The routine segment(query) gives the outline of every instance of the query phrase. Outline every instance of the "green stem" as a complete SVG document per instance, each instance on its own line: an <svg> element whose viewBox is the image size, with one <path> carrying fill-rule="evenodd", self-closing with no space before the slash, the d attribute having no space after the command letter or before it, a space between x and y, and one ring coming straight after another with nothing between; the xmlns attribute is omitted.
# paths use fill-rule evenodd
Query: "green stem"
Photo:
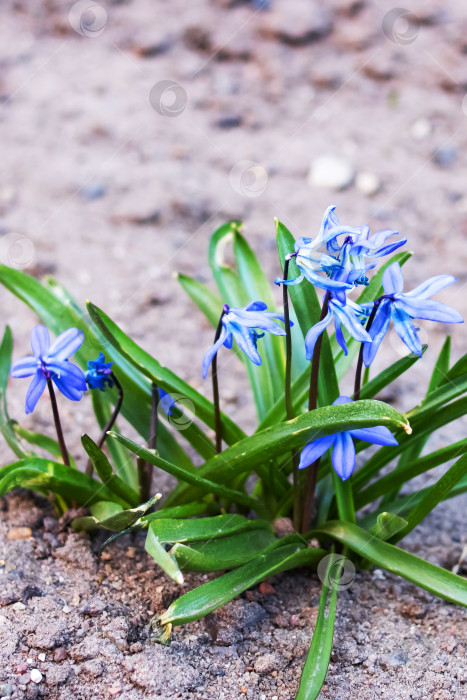
<svg viewBox="0 0 467 700"><path fill-rule="evenodd" d="M159 404L159 390L157 385L153 382L152 387L150 424L149 435L147 445L148 449L155 451L157 447L158 410ZM138 465L139 478L140 482L140 497L142 502L146 502L150 497L153 473L153 464L147 461L141 461Z"/></svg>
<svg viewBox="0 0 467 700"><path fill-rule="evenodd" d="M319 459L307 468L307 474L305 492L305 500L302 517L302 533L307 532L310 528L312 517L312 509L315 490L317 481L320 459ZM309 405L309 411L316 410L318 402L318 386L320 358L322 343L322 335L320 335L316 342L312 360L310 378ZM328 313L331 295L328 290L324 297L323 304L319 321L322 321Z"/></svg>
<svg viewBox="0 0 467 700"><path fill-rule="evenodd" d="M108 431L112 429L120 412L123 401L124 394L123 393L123 388L113 372L108 376L113 380L118 392L118 398L113 412L104 428L97 444L101 450L106 440ZM86 466L85 473L90 476L93 474L93 465L90 459L89 459Z"/></svg>
<svg viewBox="0 0 467 700"><path fill-rule="evenodd" d="M289 304L289 298L287 285L283 284L283 299L284 321L286 336L286 355L285 378L285 397L286 415L288 421L295 417L293 407L291 387L292 344ZM302 503L302 499L300 479L300 473L298 468L299 462L299 454L295 449L292 453L293 481L293 520L294 528L298 531L300 527ZM286 255L284 265L284 280L288 280L289 265L293 255Z"/></svg>

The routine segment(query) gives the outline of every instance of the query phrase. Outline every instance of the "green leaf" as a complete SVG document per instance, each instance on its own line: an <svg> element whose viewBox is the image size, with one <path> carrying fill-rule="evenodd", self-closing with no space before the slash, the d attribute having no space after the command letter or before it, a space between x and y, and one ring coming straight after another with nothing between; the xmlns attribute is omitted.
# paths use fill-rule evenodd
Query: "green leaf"
<svg viewBox="0 0 467 700"><path fill-rule="evenodd" d="M98 522L106 520L112 516L123 511L122 506L114 502L104 501L100 501L92 505L90 509L93 517Z"/></svg>
<svg viewBox="0 0 467 700"><path fill-rule="evenodd" d="M129 487L136 490L138 487L138 477L137 470L133 461L121 445L115 441L109 443L108 447L112 461L115 467L115 471ZM109 421L112 411L108 400L104 398L105 392L98 390L92 390L90 394L94 411L99 427L102 431ZM175 448L171 445L168 449L172 453ZM118 424L114 423L114 429L118 432ZM183 455L183 451L177 443L174 444L177 446ZM161 449L161 452L165 450Z"/></svg>
<svg viewBox="0 0 467 700"><path fill-rule="evenodd" d="M170 551L171 555L175 557L182 571L197 572L203 573L236 568L255 558L257 554L271 545L276 540L272 532L265 529L252 529L252 530L224 538L186 545L179 543L175 544Z"/></svg>
<svg viewBox="0 0 467 700"><path fill-rule="evenodd" d="M195 304L207 318L213 327L216 328L218 323L223 304L222 300L215 294L204 284L187 275L178 273L176 277L179 282L185 291L190 297Z"/></svg>
<svg viewBox="0 0 467 700"><path fill-rule="evenodd" d="M226 538L233 534L260 529L273 533L272 526L268 521L260 520L250 520L238 514L227 514L196 519L171 519L163 518L154 523L154 532L162 543L171 543L196 542Z"/></svg>
<svg viewBox="0 0 467 700"><path fill-rule="evenodd" d="M412 414L410 421L414 437L402 434L396 434L399 444L398 446L383 447L377 451L353 477L353 487L354 493L359 490L380 471L380 469L406 450L410 444L410 440L420 439L432 433L437 429L461 417L467 413L467 398L462 398L435 411L429 410L421 410ZM385 510L391 510L388 506Z"/></svg>
<svg viewBox="0 0 467 700"><path fill-rule="evenodd" d="M114 474L111 464L105 454L87 434L83 434L81 438L81 442L93 465L96 472L101 480L109 489L127 502L131 506L137 506L140 500L139 495L136 491L130 488L118 475Z"/></svg>
<svg viewBox="0 0 467 700"><path fill-rule="evenodd" d="M422 457L406 463L403 468L397 469L383 477L355 496L355 502L358 510L365 505L388 493L398 493L399 488L415 477L427 471L461 455L467 452L467 438L446 447L442 448Z"/></svg>
<svg viewBox="0 0 467 700"><path fill-rule="evenodd" d="M321 549L308 548L303 545L291 544L276 547L270 551L259 555L252 561L214 580L208 582L183 595L170 606L167 611L154 621L153 625L180 625L200 619L231 600L244 591L272 575L291 569L309 565L316 567L318 563L326 552Z"/></svg>
<svg viewBox="0 0 467 700"><path fill-rule="evenodd" d="M146 502L134 508L121 510L102 520L98 520L98 518L94 517L96 527L120 533L137 525L139 530L144 526L141 519L154 504L161 498L161 494L157 493Z"/></svg>
<svg viewBox="0 0 467 700"><path fill-rule="evenodd" d="M116 433L110 432L109 435L118 440L137 456L158 467L180 480L184 481L200 490L204 493L217 495L232 502L247 506L258 512L262 511L261 504L251 497L222 485L206 479L199 475L200 469L196 473L188 472L180 467L161 458L153 452Z"/></svg>
<svg viewBox="0 0 467 700"><path fill-rule="evenodd" d="M420 359L417 355L410 353L408 355L398 360L389 367L382 371L375 377L369 381L362 387L360 397L362 399L368 399L372 398L376 395L383 389L394 381L409 369ZM424 353L428 346L424 345L421 352Z"/></svg>
<svg viewBox="0 0 467 700"><path fill-rule="evenodd" d="M450 602L467 606L467 580L450 572L379 539L370 533L354 524L337 521L330 521L313 532L314 536L330 537L340 542L374 564L391 572Z"/></svg>
<svg viewBox="0 0 467 700"><path fill-rule="evenodd" d="M95 357L101 351L105 352L106 359L114 362L114 369L118 369L118 376L123 388L125 397L122 409L122 414L146 441L149 433L149 416L151 405L151 384L127 360L110 345L98 328L76 302L67 290L53 280L48 279L45 286L23 272L0 264L0 283L37 313L48 328L58 334L73 326L82 330L85 336L83 344L74 357L82 369L86 369L87 361ZM161 422L159 431L158 444L161 454L178 462L187 468L193 463L179 445L176 453L171 449L175 443L172 436L171 441L167 441L168 431ZM191 425L183 434L189 441L192 433ZM109 401L112 392L102 392L103 399Z"/></svg>
<svg viewBox="0 0 467 700"><path fill-rule="evenodd" d="M125 334L105 313L89 302L87 306L91 316L107 339L118 351L124 357L136 368L153 383L170 393L179 393L194 404L197 417L206 423L209 427L214 428L214 410L213 405L193 388L168 369L164 367L154 358L147 353ZM238 426L226 416L222 414L223 437L228 444L238 440L245 435ZM214 445L205 435L201 433L198 448L204 457L215 452ZM188 427L183 433L187 436ZM204 440L204 448L202 444Z"/></svg>
<svg viewBox="0 0 467 700"><path fill-rule="evenodd" d="M467 456L465 453L455 464L451 466L443 476L434 484L428 490L421 501L411 511L407 517L407 526L395 536L392 541L396 542L403 538L413 530L449 493L452 489L463 477L467 475Z"/></svg>
<svg viewBox="0 0 467 700"><path fill-rule="evenodd" d="M331 553L326 571L325 581L329 581L332 575L332 586L323 584L315 627L310 647L302 674L299 689L296 700L315 700L318 696L325 679L332 649L337 601L342 562L342 556Z"/></svg>
<svg viewBox="0 0 467 700"><path fill-rule="evenodd" d="M411 430L407 420L390 406L381 402L372 400L322 407L262 431L242 440L211 459L198 469L199 474L214 474L218 478L225 473L231 476L250 470L254 470L258 462L265 462L323 436L345 431L382 425L394 430L398 428Z"/></svg>
<svg viewBox="0 0 467 700"><path fill-rule="evenodd" d="M18 436L30 444L36 446L49 452L58 461L62 461L62 455L59 443L51 437L22 428L19 424L14 421L11 421L12 428ZM73 458L69 454L70 464L73 468L76 468L76 464Z"/></svg>
<svg viewBox="0 0 467 700"><path fill-rule="evenodd" d="M156 562L165 572L170 578L180 585L184 583L183 575L175 558L169 553L165 549L161 543L155 531L156 522L152 522L149 526L148 532L145 544L145 549Z"/></svg>
<svg viewBox="0 0 467 700"><path fill-rule="evenodd" d="M270 283L250 246L237 229L233 235L233 245L235 258L241 280L250 300L260 300L266 303L269 311L275 311L276 309ZM266 333L260 345L264 347L263 360L263 372L271 383L273 401L283 397L284 391L285 369L285 351L284 338Z"/></svg>
<svg viewBox="0 0 467 700"><path fill-rule="evenodd" d="M21 458L25 458L32 455L25 450L18 438L13 426L13 422L9 419L6 396L9 374L12 362L13 340L10 327L6 326L1 345L0 346L0 431L10 448L17 457Z"/></svg>
<svg viewBox="0 0 467 700"><path fill-rule="evenodd" d="M194 502L179 506L169 507L162 506L158 511L145 515L142 519L143 522L150 522L157 519L164 518L188 518L218 511L220 507L213 503L201 502Z"/></svg>
<svg viewBox="0 0 467 700"><path fill-rule="evenodd" d="M386 541L392 539L390 538L407 526L407 521L394 513L388 512L383 512L378 515L376 524L370 529L370 533L382 540Z"/></svg>
<svg viewBox="0 0 467 700"><path fill-rule="evenodd" d="M106 500L118 503L124 507L128 506L127 502L112 492L109 488L77 470L68 467L62 464L45 459L33 457L21 460L0 469L0 496L18 486L42 492L50 491L65 498L70 505L73 501L82 506L89 506L98 501Z"/></svg>
<svg viewBox="0 0 467 700"><path fill-rule="evenodd" d="M427 395L431 394L439 385L445 381L449 371L451 348L451 337L447 336L439 354L437 361L434 368L428 389Z"/></svg>

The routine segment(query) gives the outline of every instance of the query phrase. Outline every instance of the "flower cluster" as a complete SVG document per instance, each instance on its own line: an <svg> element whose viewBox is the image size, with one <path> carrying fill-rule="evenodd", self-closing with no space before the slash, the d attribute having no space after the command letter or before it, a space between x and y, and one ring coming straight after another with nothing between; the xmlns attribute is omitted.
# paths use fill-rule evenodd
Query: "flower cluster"
<svg viewBox="0 0 467 700"><path fill-rule="evenodd" d="M307 360L312 360L318 338L333 321L336 341L347 356L348 348L344 331L361 345L362 360L367 367L372 363L392 318L396 332L412 353L422 356L422 345L412 320L421 319L451 323L460 323L464 320L457 311L442 303L429 298L457 280L452 275L440 275L430 278L410 292L403 293L404 284L400 264L395 262L386 267L383 274L384 294L373 302L359 304L348 296L357 286L370 284L367 273L377 265L378 260L394 252L407 242L405 238L390 240L399 233L394 230L383 230L370 235L369 226L351 227L340 223L333 204L325 211L317 238L302 237L296 240L294 250L287 259L293 259L300 273L295 279L275 279L276 285L296 285L306 281L325 291L321 319L310 328L305 337L305 352ZM203 378L207 376L209 365L222 345L232 348L233 337L252 363L260 365L262 361L257 348L258 330L284 336L287 332L277 325L273 319L284 321L284 315L266 311L266 305L259 300L239 309L230 308L225 305L215 342L206 353L203 360ZM304 468L320 457L329 447L333 446L333 466L342 479L348 478L354 469L355 455L352 437L379 444L397 444L387 429L381 427L333 435L308 444L303 450L300 467ZM340 397L335 403L351 402L349 397Z"/></svg>

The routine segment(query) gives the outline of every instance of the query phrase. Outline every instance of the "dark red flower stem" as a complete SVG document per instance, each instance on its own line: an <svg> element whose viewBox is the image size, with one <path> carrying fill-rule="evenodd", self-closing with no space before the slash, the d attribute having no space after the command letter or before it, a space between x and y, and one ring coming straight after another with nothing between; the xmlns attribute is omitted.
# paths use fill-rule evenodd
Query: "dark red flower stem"
<svg viewBox="0 0 467 700"><path fill-rule="evenodd" d="M64 438L59 415L57 402L52 380L48 375L46 379L52 407L53 416L60 448L62 456L63 462L66 466L70 466L70 461Z"/></svg>

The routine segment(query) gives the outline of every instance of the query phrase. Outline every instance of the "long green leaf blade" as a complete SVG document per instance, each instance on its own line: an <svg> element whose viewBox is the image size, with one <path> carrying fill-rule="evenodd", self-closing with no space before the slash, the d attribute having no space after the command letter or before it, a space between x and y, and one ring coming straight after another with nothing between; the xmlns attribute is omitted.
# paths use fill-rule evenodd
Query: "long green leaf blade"
<svg viewBox="0 0 467 700"><path fill-rule="evenodd" d="M343 558L331 553L326 571L325 581L322 588L317 618L310 647L302 674L299 689L296 700L316 700L319 694L325 679L332 649L335 619L340 576L339 561ZM331 577L332 585L325 585Z"/></svg>
<svg viewBox="0 0 467 700"><path fill-rule="evenodd" d="M450 602L467 606L467 580L388 543L381 540L354 524L337 521L330 521L313 532L317 536L330 537L340 542L374 564L400 576L428 591Z"/></svg>

